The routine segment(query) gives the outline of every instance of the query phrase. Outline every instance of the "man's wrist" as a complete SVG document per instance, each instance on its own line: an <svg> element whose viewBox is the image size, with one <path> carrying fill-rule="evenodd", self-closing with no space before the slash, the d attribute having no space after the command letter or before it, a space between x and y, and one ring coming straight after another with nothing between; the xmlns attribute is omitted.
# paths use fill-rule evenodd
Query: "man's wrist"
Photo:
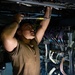
<svg viewBox="0 0 75 75"><path fill-rule="evenodd" d="M15 23L20 24L20 22L16 21L14 21Z"/></svg>
<svg viewBox="0 0 75 75"><path fill-rule="evenodd" d="M48 17L43 17L46 19L50 19L52 17L50 16Z"/></svg>

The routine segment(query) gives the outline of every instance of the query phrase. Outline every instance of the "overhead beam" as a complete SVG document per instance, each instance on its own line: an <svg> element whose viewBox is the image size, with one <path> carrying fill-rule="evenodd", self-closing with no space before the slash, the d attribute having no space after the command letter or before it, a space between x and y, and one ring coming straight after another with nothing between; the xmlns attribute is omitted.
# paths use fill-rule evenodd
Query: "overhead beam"
<svg viewBox="0 0 75 75"><path fill-rule="evenodd" d="M23 3L28 4L41 6L50 6L54 8L61 8L65 9L66 8L65 4L59 3L46 2L41 2L43 3L36 1L27 1L15 0L9 0L7 1L14 2L15 2L19 4L25 4Z"/></svg>

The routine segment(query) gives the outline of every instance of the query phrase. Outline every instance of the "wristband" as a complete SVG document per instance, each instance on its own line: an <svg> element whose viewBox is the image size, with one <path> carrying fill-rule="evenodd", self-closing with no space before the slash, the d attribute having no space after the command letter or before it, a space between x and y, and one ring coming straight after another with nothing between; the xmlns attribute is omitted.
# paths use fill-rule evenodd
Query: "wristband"
<svg viewBox="0 0 75 75"><path fill-rule="evenodd" d="M51 19L51 15L50 17L43 17L46 19Z"/></svg>

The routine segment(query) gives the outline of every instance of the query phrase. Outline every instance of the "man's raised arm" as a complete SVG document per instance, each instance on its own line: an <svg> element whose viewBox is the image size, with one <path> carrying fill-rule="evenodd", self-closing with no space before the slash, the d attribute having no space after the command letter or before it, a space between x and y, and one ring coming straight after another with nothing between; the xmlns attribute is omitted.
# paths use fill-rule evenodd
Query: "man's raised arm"
<svg viewBox="0 0 75 75"><path fill-rule="evenodd" d="M38 43L39 44L42 39L43 36L48 26L50 21L52 8L51 7L47 7L45 14L45 16L44 16L46 19L42 21L41 20L40 27L37 32L36 35L36 39Z"/></svg>
<svg viewBox="0 0 75 75"><path fill-rule="evenodd" d="M4 29L1 35L1 38L4 46L7 51L11 52L17 45L17 41L14 37L15 34L18 28L19 24L23 18L23 15L19 14L17 14L15 18L16 18L14 22L9 26Z"/></svg>

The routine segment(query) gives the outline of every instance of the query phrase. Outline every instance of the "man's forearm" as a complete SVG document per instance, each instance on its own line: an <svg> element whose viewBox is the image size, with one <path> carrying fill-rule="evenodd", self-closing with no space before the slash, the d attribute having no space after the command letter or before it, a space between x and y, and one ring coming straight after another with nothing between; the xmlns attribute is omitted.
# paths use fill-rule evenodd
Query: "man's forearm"
<svg viewBox="0 0 75 75"><path fill-rule="evenodd" d="M13 22L10 26L6 27L2 33L3 38L13 38L17 30L19 25L18 24L17 22Z"/></svg>
<svg viewBox="0 0 75 75"><path fill-rule="evenodd" d="M40 24L42 27L44 31L45 31L48 26L50 21L52 8L48 7L47 6L46 12L44 18L45 16L46 20L43 20Z"/></svg>
<svg viewBox="0 0 75 75"><path fill-rule="evenodd" d="M18 28L19 24L23 19L24 15L20 14L16 14L14 20L15 20L11 25L6 28L5 29L2 34L3 37L7 39L8 38L13 38Z"/></svg>

